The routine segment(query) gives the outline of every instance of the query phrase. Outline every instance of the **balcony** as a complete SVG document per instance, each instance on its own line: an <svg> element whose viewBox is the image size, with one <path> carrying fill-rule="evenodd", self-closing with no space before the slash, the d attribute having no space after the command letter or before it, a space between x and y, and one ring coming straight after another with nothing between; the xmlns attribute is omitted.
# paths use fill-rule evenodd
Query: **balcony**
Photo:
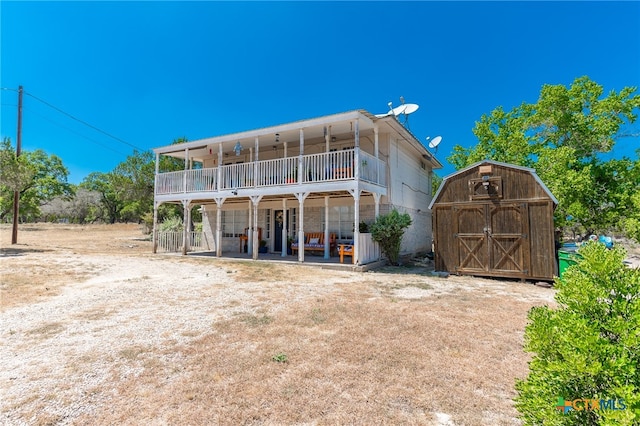
<svg viewBox="0 0 640 426"><path fill-rule="evenodd" d="M292 185L311 185L320 183L358 180L385 187L386 183L386 163L370 154L358 149L350 149L325 153L267 160L208 168L156 174L155 195L162 196L192 193L208 193L250 188L284 187ZM298 168L300 158L302 159L302 169Z"/></svg>

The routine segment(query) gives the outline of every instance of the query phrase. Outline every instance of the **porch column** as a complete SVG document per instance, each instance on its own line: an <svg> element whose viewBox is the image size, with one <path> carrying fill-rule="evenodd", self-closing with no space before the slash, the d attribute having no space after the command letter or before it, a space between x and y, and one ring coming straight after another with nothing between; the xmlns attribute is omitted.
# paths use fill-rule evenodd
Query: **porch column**
<svg viewBox="0 0 640 426"><path fill-rule="evenodd" d="M189 248L188 238L189 234L190 222L190 216L191 208L190 204L188 200L182 200L183 208L183 236L182 255L186 255Z"/></svg>
<svg viewBox="0 0 640 426"><path fill-rule="evenodd" d="M325 196L324 199L325 221L324 232L324 259L330 259L330 242L329 238L330 234L329 229L329 196Z"/></svg>
<svg viewBox="0 0 640 426"><path fill-rule="evenodd" d="M300 147L298 159L298 184L302 184L303 182L304 170L303 171L304 163L303 159L304 149L304 130L300 129L299 133L300 137Z"/></svg>
<svg viewBox="0 0 640 426"><path fill-rule="evenodd" d="M253 215L252 202L250 199L248 209L249 214L247 228L248 228L247 239L247 254L252 255L253 253L253 239L254 241L253 234Z"/></svg>
<svg viewBox="0 0 640 426"><path fill-rule="evenodd" d="M330 152L330 150L331 126L327 127L324 128L325 146L325 152Z"/></svg>
<svg viewBox="0 0 640 426"><path fill-rule="evenodd" d="M184 172L183 175L183 192L186 193L187 191L187 175L186 171L188 170L189 162L189 148L185 148Z"/></svg>
<svg viewBox="0 0 640 426"><path fill-rule="evenodd" d="M154 209L153 214L153 218L152 239L152 245L153 243L152 253L155 254L157 253L158 239L158 231L157 227L158 211L159 203L158 203L154 201L153 206Z"/></svg>
<svg viewBox="0 0 640 426"><path fill-rule="evenodd" d="M361 190L348 190L354 198L354 246L353 248L354 264L359 264L360 261L359 256L359 218L360 196Z"/></svg>
<svg viewBox="0 0 640 426"><path fill-rule="evenodd" d="M282 245L281 256L284 257L288 256L287 249L288 249L287 242L288 235L287 232L288 217L287 212L287 199L283 198L282 202L283 216L282 236L281 235L282 241Z"/></svg>
<svg viewBox="0 0 640 426"><path fill-rule="evenodd" d="M374 219L375 217L376 221L379 216L379 210L381 194L377 193L373 193L374 201L375 202L374 209Z"/></svg>
<svg viewBox="0 0 640 426"><path fill-rule="evenodd" d="M222 205L226 198L215 198L216 203L217 207L216 218L216 256L221 258L222 254L222 221L221 223L222 215Z"/></svg>
<svg viewBox="0 0 640 426"><path fill-rule="evenodd" d="M379 130L378 125L375 125L374 128L374 152L376 159L379 159Z"/></svg>
<svg viewBox="0 0 640 426"><path fill-rule="evenodd" d="M218 157L217 179L217 185L216 190L219 191L222 189L222 172L223 154L223 150L222 143L219 144Z"/></svg>
<svg viewBox="0 0 640 426"><path fill-rule="evenodd" d="M299 202L298 225L298 258L299 262L304 262L304 245L305 241L304 230L304 201L309 194L309 192L304 193L296 193L295 195Z"/></svg>
<svg viewBox="0 0 640 426"><path fill-rule="evenodd" d="M254 187L258 187L258 170L259 152L259 139L257 136L255 139L254 149L255 153L254 164L254 171L253 175L254 183Z"/></svg>
<svg viewBox="0 0 640 426"><path fill-rule="evenodd" d="M375 156L376 160L379 160L379 129L377 125L375 125L374 128L374 146ZM380 169L378 161L376 161L375 170L375 175L376 183L379 183L380 181L379 177ZM376 216L377 218L377 213Z"/></svg>
<svg viewBox="0 0 640 426"><path fill-rule="evenodd" d="M253 230L252 235L253 233L253 245L252 256L253 260L257 260L258 258L259 239L258 232L258 207L259 203L263 196L261 195L259 196L252 196L251 200L253 204L253 224L252 226Z"/></svg>
<svg viewBox="0 0 640 426"><path fill-rule="evenodd" d="M355 149L354 158L354 177L358 182L360 174L360 162L359 157L360 159L359 136L359 121L360 120L356 119L354 124L355 134L355 141L354 145Z"/></svg>
<svg viewBox="0 0 640 426"><path fill-rule="evenodd" d="M153 205L154 211L153 210L152 239L152 252L153 254L157 253L158 238L157 234L157 230L158 208L159 204L155 200L156 195L157 191L158 180L159 168L159 153L156 153L155 158L155 165L154 188L154 201Z"/></svg>

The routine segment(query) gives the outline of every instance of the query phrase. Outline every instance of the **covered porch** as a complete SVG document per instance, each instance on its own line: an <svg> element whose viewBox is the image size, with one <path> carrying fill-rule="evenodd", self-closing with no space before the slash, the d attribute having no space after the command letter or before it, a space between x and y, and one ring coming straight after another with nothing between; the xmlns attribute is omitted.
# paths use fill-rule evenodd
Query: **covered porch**
<svg viewBox="0 0 640 426"><path fill-rule="evenodd" d="M230 241L243 235L248 247L247 254L258 260L261 240L268 240L268 252L288 257L286 243L290 239L304 243L307 233L320 234L323 241L329 241L336 228L330 223L335 203L350 199L349 232L345 232L343 220L339 226L340 240L336 244L349 244L355 265L371 262L381 257L376 245L359 235L361 197L365 196L371 209L369 223L378 216L382 196L387 196L388 166L381 144L389 134L381 134L374 117L362 110L229 135L172 145L156 149L156 164L154 208L154 229L156 229L158 206L164 203L182 204L186 234L191 209L201 205L210 227L209 231L216 256L222 257L235 248ZM171 171L160 170L160 155L183 160L184 169ZM320 253L324 259L331 259L332 249L328 243ZM297 250L297 262L304 262L307 250ZM186 255L188 238L185 234L182 252ZM157 232L154 231L154 253L157 249ZM278 228L276 216L286 225Z"/></svg>
<svg viewBox="0 0 640 426"><path fill-rule="evenodd" d="M182 253L187 254L195 244L195 250L210 251L219 257L246 255L256 260L267 254L276 254L283 258L295 259L299 262L319 258L361 265L377 261L380 257L380 250L368 232L361 232L362 222L372 223L380 213L381 194L353 189L349 190L318 193L297 193L274 196L257 196L209 201L183 203L185 225L182 234L172 239L179 239ZM203 223L203 231L201 236L196 237L191 234L189 221L192 208L201 208ZM154 236L154 252L163 247L166 236L155 231ZM291 243L296 246L292 252ZM315 244L305 246L305 242ZM317 241L310 241L311 237Z"/></svg>

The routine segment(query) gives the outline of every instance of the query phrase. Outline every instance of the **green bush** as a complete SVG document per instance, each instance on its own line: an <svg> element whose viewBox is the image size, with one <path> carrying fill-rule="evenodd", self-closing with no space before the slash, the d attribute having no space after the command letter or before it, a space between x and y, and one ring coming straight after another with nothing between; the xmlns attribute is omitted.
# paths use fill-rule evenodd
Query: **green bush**
<svg viewBox="0 0 640 426"><path fill-rule="evenodd" d="M374 223L368 227L374 241L378 242L382 251L387 257L390 263L394 265L398 263L401 242L405 229L409 227L412 222L410 216L406 213L401 214L395 209L388 214L379 216Z"/></svg>
<svg viewBox="0 0 640 426"><path fill-rule="evenodd" d="M582 258L564 272L562 279L555 279L558 290L555 299L559 307L552 309L546 306L532 308L528 315L529 323L525 330L525 350L532 353L528 377L516 383L516 406L525 425L640 425L640 269L631 269L622 264L626 253L620 247L609 251L601 243L590 243L578 250ZM571 400L575 406L573 410L560 410L555 407Z"/></svg>
<svg viewBox="0 0 640 426"><path fill-rule="evenodd" d="M182 218L175 216L166 218L163 222L159 224L158 228L160 232L179 232L183 230L183 225Z"/></svg>

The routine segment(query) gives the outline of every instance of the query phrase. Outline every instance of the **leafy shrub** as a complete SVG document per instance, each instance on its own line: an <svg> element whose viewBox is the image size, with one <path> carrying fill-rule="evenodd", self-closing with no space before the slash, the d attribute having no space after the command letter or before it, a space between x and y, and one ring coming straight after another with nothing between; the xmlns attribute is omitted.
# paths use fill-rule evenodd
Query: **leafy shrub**
<svg viewBox="0 0 640 426"><path fill-rule="evenodd" d="M369 230L373 240L379 243L382 251L387 257L390 263L396 265L398 262L399 252L404 230L410 226L412 222L410 216L406 213L401 214L395 209L388 214L379 216L374 223L369 226Z"/></svg>
<svg viewBox="0 0 640 426"><path fill-rule="evenodd" d="M162 223L160 223L158 227L159 231L164 232L178 232L183 230L183 223L181 217L174 216L165 219Z"/></svg>
<svg viewBox="0 0 640 426"><path fill-rule="evenodd" d="M640 269L630 269L623 264L625 253L620 247L609 251L601 243L591 243L582 247L579 252L582 258L564 272L562 279L556 279L558 308L536 307L529 312L529 323L525 330L525 350L533 354L527 379L517 382L516 406L525 424L588 425L640 424ZM584 403L576 405L578 409L564 411L556 408L560 402L574 401L579 399L617 401L617 410L596 405L584 407Z"/></svg>

